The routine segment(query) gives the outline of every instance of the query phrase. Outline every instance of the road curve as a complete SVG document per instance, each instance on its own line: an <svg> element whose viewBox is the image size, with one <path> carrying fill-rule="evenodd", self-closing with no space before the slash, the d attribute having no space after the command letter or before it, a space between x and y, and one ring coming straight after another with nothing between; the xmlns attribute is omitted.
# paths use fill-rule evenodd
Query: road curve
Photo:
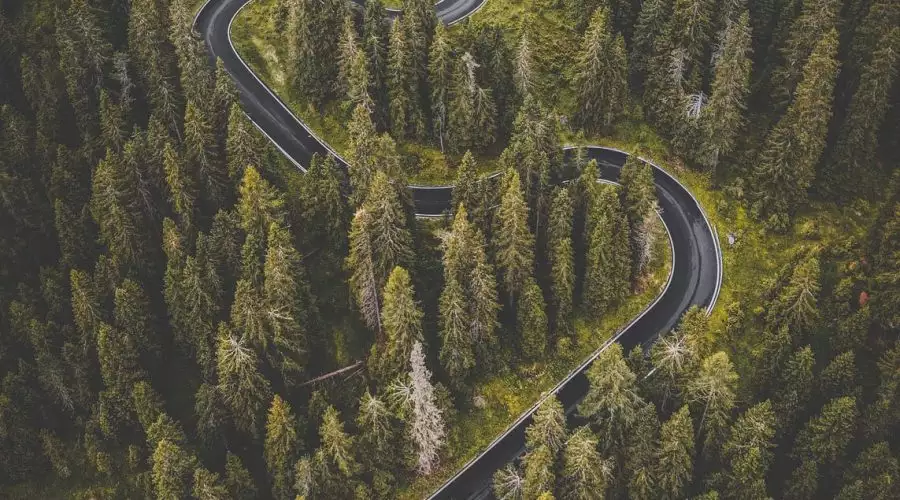
<svg viewBox="0 0 900 500"><path fill-rule="evenodd" d="M661 217L669 234L673 255L671 274L664 290L650 306L548 393L557 395L569 413L588 390L584 372L593 360L612 342L619 341L627 350L638 344L648 345L661 333L672 329L685 311L694 304L711 311L717 299L722 279L722 258L717 236L699 203L684 186L658 166L653 165ZM222 60L226 70L234 80L244 110L252 121L290 161L303 171L314 153L333 154L345 168L346 162L292 113L284 102L256 76L238 54L230 40L231 25L238 12L252 0L208 0L197 14L194 25L213 56ZM493 472L521 454L524 448L524 431L540 401L522 415L481 454L472 460L438 490L430 498L466 498L488 494ZM409 186L418 215L439 215L450 208L452 186ZM629 154L615 149L591 146L587 150L589 158L598 160L601 179L615 182ZM458 22L479 9L486 0L442 0L435 5L438 17L448 25Z"/></svg>

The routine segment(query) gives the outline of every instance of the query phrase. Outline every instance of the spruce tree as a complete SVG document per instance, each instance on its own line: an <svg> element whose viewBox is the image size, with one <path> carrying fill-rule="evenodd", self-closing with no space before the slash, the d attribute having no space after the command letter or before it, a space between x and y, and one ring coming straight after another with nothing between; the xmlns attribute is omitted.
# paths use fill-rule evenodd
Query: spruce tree
<svg viewBox="0 0 900 500"><path fill-rule="evenodd" d="M605 497L605 492L613 478L612 467L611 463L603 458L598 451L598 440L588 427L581 427L574 431L567 441L563 455L563 475L566 481L566 491L568 497L582 499L601 497Z"/></svg>
<svg viewBox="0 0 900 500"><path fill-rule="evenodd" d="M219 142L215 135L212 118L207 112L203 111L201 105L192 101L188 101L185 112L184 123L184 136L186 159L190 162L198 176L198 180L203 187L202 193L209 206L215 209L224 205L230 196L226 191L228 177L219 147Z"/></svg>
<svg viewBox="0 0 900 500"><path fill-rule="evenodd" d="M293 246L290 233L275 222L269 228L264 269L264 282L263 293L268 327L273 344L274 352L270 355L272 365L278 369L285 381L290 381L302 376L306 370L312 311L311 297L300 255Z"/></svg>
<svg viewBox="0 0 900 500"><path fill-rule="evenodd" d="M362 40L361 44L365 54L370 86L369 93L373 101L373 110L372 114L377 130L382 131L387 129L389 116L388 105L388 72L387 68L388 60L387 46L388 40L388 24L384 21L387 16L381 0L367 0L365 5Z"/></svg>
<svg viewBox="0 0 900 500"><path fill-rule="evenodd" d="M562 449L568 433L563 407L555 395L550 395L541 405L534 414L532 424L526 428L526 448L535 449L541 446L547 446L551 452L555 453Z"/></svg>
<svg viewBox="0 0 900 500"><path fill-rule="evenodd" d="M549 236L549 243L552 307L554 333L570 336L574 333L573 314L573 304L575 280L574 261L574 252L572 240L573 226L573 208L569 190L563 187L557 187L554 195L550 217Z"/></svg>
<svg viewBox="0 0 900 500"><path fill-rule="evenodd" d="M553 452L546 446L541 446L529 452L523 457L524 469L523 498L536 499L544 492L553 490L556 482L555 465L555 457Z"/></svg>
<svg viewBox="0 0 900 500"><path fill-rule="evenodd" d="M638 411L636 420L628 437L625 450L625 462L624 467L627 479L626 489L629 497L638 500L648 500L655 498L657 485L654 474L656 445L660 428L659 419L656 412L656 406L651 403L644 403Z"/></svg>
<svg viewBox="0 0 900 500"><path fill-rule="evenodd" d="M640 402L635 389L635 375L631 372L624 359L621 344L613 343L599 355L586 373L590 387L587 394L578 407L579 414L592 419L603 437L602 450L615 450L622 444L630 427L637 417Z"/></svg>
<svg viewBox="0 0 900 500"><path fill-rule="evenodd" d="M768 226L778 230L786 229L791 216L805 203L807 192L814 175L814 169L824 148L828 124L831 117L832 96L838 65L836 60L837 42L837 31L832 29L821 38L803 69L803 75L788 111L768 134L759 160L753 174L756 195L753 210Z"/></svg>
<svg viewBox="0 0 900 500"><path fill-rule="evenodd" d="M725 498L766 498L765 478L772 461L775 435L776 415L773 411L771 404L768 400L750 407L740 416L730 428L729 435L723 445L721 454L725 469L720 477L720 490Z"/></svg>
<svg viewBox="0 0 900 500"><path fill-rule="evenodd" d="M772 101L782 109L791 101L791 95L796 100L795 90L800 82L805 78L805 69L817 46L821 44L821 37L832 30L836 30L842 4L837 0L803 0L800 14L791 25L788 37L780 49L781 64L773 70L772 81ZM828 78L826 74L820 74L818 78ZM831 90L826 96L831 99Z"/></svg>
<svg viewBox="0 0 900 500"><path fill-rule="evenodd" d="M226 326L220 325L218 338L217 359L218 389L238 429L255 436L258 432L259 418L271 392L268 380L259 372L257 356L253 349L245 345L244 341L233 336Z"/></svg>
<svg viewBox="0 0 900 500"><path fill-rule="evenodd" d="M299 446L299 438L297 434L295 419L289 404L276 394L268 411L264 449L264 456L267 470L272 483L272 496L277 499L287 499L293 497L291 489L292 467L296 460Z"/></svg>
<svg viewBox="0 0 900 500"><path fill-rule="evenodd" d="M183 160L171 144L167 142L163 153L164 159L164 169L169 192L169 198L175 211L179 217L181 226L185 231L190 231L195 217L196 205L198 194L192 178L188 173Z"/></svg>
<svg viewBox="0 0 900 500"><path fill-rule="evenodd" d="M366 198L362 206L363 210L371 217L369 231L377 281L380 289L384 284L390 272L397 266L409 265L412 261L413 255L412 239L407 222L407 212L402 205L399 190L404 188L396 185L384 171L377 171L374 176Z"/></svg>
<svg viewBox="0 0 900 500"><path fill-rule="evenodd" d="M424 137L425 127L425 118L419 100L415 56L412 52L412 43L408 38L401 22L394 22L391 28L388 58L388 75L390 126L393 137L399 140Z"/></svg>
<svg viewBox="0 0 900 500"><path fill-rule="evenodd" d="M504 188L499 209L496 214L494 243L496 247L496 260L501 272L503 288L510 300L514 300L524 288L525 281L533 274L534 259L533 248L533 237L528 227L528 208L524 199L518 173L510 168L505 174L503 183Z"/></svg>
<svg viewBox="0 0 900 500"><path fill-rule="evenodd" d="M488 146L493 143L496 136L496 107L492 96L491 89L484 87L479 84L477 71L479 64L469 52L465 52L457 62L454 74L451 98L449 104L449 116L447 133L451 149L455 151L474 150L483 150Z"/></svg>
<svg viewBox="0 0 900 500"><path fill-rule="evenodd" d="M832 463L842 458L848 445L853 438L859 414L856 404L856 399L852 397L841 397L832 400L825 404L820 413L808 421L798 434L795 442L794 455L798 458L805 460L814 460L823 465Z"/></svg>
<svg viewBox="0 0 900 500"><path fill-rule="evenodd" d="M622 300L628 292L631 267L629 253L627 221L618 196L614 189L604 185L588 217L587 226L591 228L587 250L584 292L582 298L582 306L593 318L599 318Z"/></svg>
<svg viewBox="0 0 900 500"><path fill-rule="evenodd" d="M452 71L453 67L452 50L447 31L442 23L437 23L429 54L428 81L430 89L431 116L433 135L437 140L442 152L444 151L444 142L448 129L448 111L452 82Z"/></svg>
<svg viewBox="0 0 900 500"><path fill-rule="evenodd" d="M654 227L658 205L653 175L653 167L632 153L627 159L621 171L619 180L622 186L622 204L625 210L629 226L629 240L631 251L631 277L632 281L636 280L650 262L654 239Z"/></svg>
<svg viewBox="0 0 900 500"><path fill-rule="evenodd" d="M690 414L687 406L683 406L680 410L674 413L669 420L662 425L657 456L657 468L656 472L661 498L675 499L684 497L685 488L690 484L694 467L694 432Z"/></svg>
<svg viewBox="0 0 900 500"><path fill-rule="evenodd" d="M640 82L646 77L655 49L666 29L668 17L670 14L672 2L668 0L645 0L642 4L634 29L634 35L631 41L629 56L629 67L634 78Z"/></svg>
<svg viewBox="0 0 900 500"><path fill-rule="evenodd" d="M715 66L715 76L712 82L710 100L700 116L703 137L700 156L702 164L708 168L716 170L721 158L728 156L734 149L736 141L743 124L746 101L749 92L752 67L751 54L751 35L749 21L749 14L745 11L736 22L729 24L725 30L723 44Z"/></svg>
<svg viewBox="0 0 900 500"><path fill-rule="evenodd" d="M622 113L628 97L627 78L628 73L624 41L621 37L614 37L609 26L609 12L601 7L591 17L591 21L582 43L581 51L576 62L575 84L577 91L579 107L575 117L576 123L589 132L596 132L609 129L615 119Z"/></svg>
<svg viewBox="0 0 900 500"><path fill-rule="evenodd" d="M545 310L546 306L542 291L532 276L528 276L522 286L516 309L517 316L516 320L521 350L524 356L529 359L538 359L544 355L547 347L548 326L547 317Z"/></svg>
<svg viewBox="0 0 900 500"><path fill-rule="evenodd" d="M383 305L381 313L384 336L373 348L372 359L374 372L380 380L387 382L408 371L408 362L414 343L423 341L422 322L423 314L415 300L414 291L409 273L400 266L394 268L389 277L383 293Z"/></svg>
<svg viewBox="0 0 900 500"><path fill-rule="evenodd" d="M851 100L843 122L840 127L834 148L829 155L823 170L819 174L819 182L824 192L842 194L851 194L860 192L860 187L871 187L875 177L868 173L875 161L879 130L882 125L889 106L892 85L897 80L898 64L900 57L900 28L895 28L880 39L877 50L872 54L870 62L864 65L859 80L859 85Z"/></svg>
<svg viewBox="0 0 900 500"><path fill-rule="evenodd" d="M380 292L379 283L372 243L372 230L371 215L364 209L360 209L356 213L351 224L349 239L349 255L346 262L346 266L350 272L349 284L354 299L367 326L380 335L382 328Z"/></svg>

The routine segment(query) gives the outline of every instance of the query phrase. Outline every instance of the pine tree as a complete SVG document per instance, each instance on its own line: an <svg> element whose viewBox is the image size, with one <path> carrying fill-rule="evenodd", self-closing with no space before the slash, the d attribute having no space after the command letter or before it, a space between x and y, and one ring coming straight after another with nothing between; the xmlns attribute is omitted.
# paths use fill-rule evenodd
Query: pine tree
<svg viewBox="0 0 900 500"><path fill-rule="evenodd" d="M449 116L447 132L451 145L451 149L455 151L474 150L478 151L483 150L495 141L496 133L496 107L492 96L491 89L479 85L477 70L480 66L471 53L465 51L455 66L452 91L449 103Z"/></svg>
<svg viewBox="0 0 900 500"><path fill-rule="evenodd" d="M725 467L721 482L720 490L725 498L767 498L765 481L766 475L773 458L773 453L776 422L776 414L768 400L751 407L740 416L731 427L728 438L723 445L721 454Z"/></svg>
<svg viewBox="0 0 900 500"><path fill-rule="evenodd" d="M576 123L590 133L608 129L616 117L621 114L628 97L627 80L628 73L624 41L621 37L614 37L609 26L609 12L601 7L591 17L590 24L583 39L581 51L576 62L575 85L577 89L579 106L575 119Z"/></svg>
<svg viewBox="0 0 900 500"><path fill-rule="evenodd" d="M452 84L452 71L453 67L452 50L447 32L443 23L437 23L429 54L428 81L430 89L431 115L433 134L437 139L443 153L444 150L444 142L448 129L448 109Z"/></svg>
<svg viewBox="0 0 900 500"><path fill-rule="evenodd" d="M290 2L287 31L288 35L288 57L292 62L293 71L289 75L292 87L305 100L318 107L324 104L327 98L331 96L338 77L338 63L335 57L338 53L341 24L345 16L346 8L342 2L331 0L316 2L312 0L299 0Z"/></svg>
<svg viewBox="0 0 900 500"><path fill-rule="evenodd" d="M306 369L311 317L311 297L300 255L293 246L290 233L275 222L269 227L264 272L265 278L263 292L268 327L273 343L272 365L278 369L285 380L291 380L303 375Z"/></svg>
<svg viewBox="0 0 900 500"><path fill-rule="evenodd" d="M532 276L528 276L522 287L516 310L517 314L516 324L518 329L521 351L525 357L534 360L543 356L547 348L548 323L545 310L546 306L542 292Z"/></svg>
<svg viewBox="0 0 900 500"><path fill-rule="evenodd" d="M225 467L225 477L224 481L230 497L237 500L250 500L257 497L257 490L251 475L243 465L240 458L228 451L226 458Z"/></svg>
<svg viewBox="0 0 900 500"><path fill-rule="evenodd" d="M535 449L541 446L547 446L551 452L555 453L562 449L567 437L566 419L563 407L555 395L550 395L540 406L534 414L533 421L526 429L526 445L528 449Z"/></svg>
<svg viewBox="0 0 900 500"><path fill-rule="evenodd" d="M251 348L247 347L242 339L235 338L224 325L220 325L218 338L217 359L218 389L222 396L224 402L228 407L237 428L253 435L257 434L260 414L271 392L269 382L258 370L256 352Z"/></svg>
<svg viewBox="0 0 900 500"><path fill-rule="evenodd" d="M720 351L705 358L702 362L696 374L688 383L686 389L688 400L702 406L701 416L698 431L705 433L705 440L704 453L708 456L719 448L730 420L730 416L735 404L735 394L738 377L733 365L725 352Z"/></svg>
<svg viewBox="0 0 900 500"><path fill-rule="evenodd" d="M388 24L383 21L387 16L381 0L367 0L364 13L362 46L366 57L366 61L370 84L369 93L373 100L373 117L377 130L384 131L387 127L389 117L388 104L388 79L387 60Z"/></svg>
<svg viewBox="0 0 900 500"><path fill-rule="evenodd" d="M494 240L496 247L496 259L501 271L502 281L504 290L510 300L514 300L522 290L527 279L532 276L534 263L533 244L533 237L528 227L528 208L524 199L518 173L512 169L508 169L504 178L504 189L499 209L496 214L496 230Z"/></svg>
<svg viewBox="0 0 900 500"><path fill-rule="evenodd" d="M811 395L813 383L813 370L815 363L813 352L809 346L805 346L794 353L784 367L772 401L774 410L779 416L778 429L780 434L790 433L803 413L809 402Z"/></svg>
<svg viewBox="0 0 900 500"><path fill-rule="evenodd" d="M414 344L423 340L422 323L423 314L415 299L413 286L409 273L400 266L394 268L389 277L383 293L383 304L381 315L385 337L373 346L372 359L372 371L381 380L387 382L408 371L409 367L407 363Z"/></svg>
<svg viewBox="0 0 900 500"><path fill-rule="evenodd" d="M259 134L238 103L233 103L230 108L228 116L227 133L225 144L226 168L230 180L235 183L243 177L245 168L249 165L262 165L262 158L260 152L265 150L263 135Z"/></svg>
<svg viewBox="0 0 900 500"><path fill-rule="evenodd" d="M627 492L629 497L638 500L648 500L655 498L657 485L654 474L656 446L660 428L659 418L656 413L656 407L651 403L644 403L638 411L636 420L629 434L625 450L625 461L624 468L627 478Z"/></svg>
<svg viewBox="0 0 900 500"><path fill-rule="evenodd" d="M421 108L418 93L415 56L412 52L412 44L407 38L402 22L396 22L391 27L388 57L388 78L390 119L392 136L399 140L424 136L425 126L424 114Z"/></svg>
<svg viewBox="0 0 900 500"><path fill-rule="evenodd" d="M555 456L547 446L539 446L539 447L527 453L523 458L524 466L523 498L534 499L538 498L540 494L546 491L552 491L556 482L555 467Z"/></svg>
<svg viewBox="0 0 900 500"><path fill-rule="evenodd" d="M789 32L788 38L780 49L781 62L780 66L774 69L772 77L773 102L777 105L785 106L791 99L792 92L796 101L796 89L798 85L805 77L806 66L816 51L816 47L820 45L822 36L837 28L841 6L841 2L834 0L803 0L801 13L792 23ZM824 74L820 74L817 78L829 78ZM831 96L831 90L826 95L830 102Z"/></svg>
<svg viewBox="0 0 900 500"><path fill-rule="evenodd" d="M152 467L152 477L157 498L185 498L189 497L191 477L197 462L196 457L191 456L177 444L172 442L167 439L163 439L157 444L151 457Z"/></svg>
<svg viewBox="0 0 900 500"><path fill-rule="evenodd" d="M880 39L877 50L872 54L871 61L863 66L859 81L859 86L850 102L847 114L839 130L835 145L821 174L819 182L826 192L849 194L859 192L860 185L870 187L872 178L867 173L875 161L879 130L886 115L890 99L890 90L897 79L897 62L900 57L900 29L895 28Z"/></svg>
<svg viewBox="0 0 900 500"><path fill-rule="evenodd" d="M548 245L550 257L551 290L553 319L552 323L555 333L570 336L574 333L573 314L573 302L575 281L574 260L574 252L572 240L573 228L573 208L568 189L561 187L555 189L553 199L550 220Z"/></svg>
<svg viewBox="0 0 900 500"><path fill-rule="evenodd" d="M522 499L525 479L524 479L517 468L508 463L505 467L496 471L493 476L493 491L496 498L505 500L512 499Z"/></svg>
<svg viewBox="0 0 900 500"><path fill-rule="evenodd" d="M192 101L188 101L185 112L184 125L186 159L190 162L198 176L200 182L203 187L202 193L210 207L217 208L224 205L230 197L227 191L227 172L219 150L219 142L216 138L212 120L208 113L204 112L199 104Z"/></svg>
<svg viewBox="0 0 900 500"><path fill-rule="evenodd" d="M475 364L475 358L473 346L475 340L470 330L471 320L468 316L467 302L465 292L459 279L445 262L445 286L441 293L439 304L441 341L440 360L446 372L457 385L462 385L464 379L468 376ZM460 218L460 213L465 217L465 211L463 210L455 217Z"/></svg>
<svg viewBox="0 0 900 500"><path fill-rule="evenodd" d="M336 162L334 157L330 155L324 158L314 155L300 188L300 215L305 224L304 239L308 247L327 253L330 260L346 254L350 213L342 189L343 175Z"/></svg>
<svg viewBox="0 0 900 500"><path fill-rule="evenodd" d="M106 156L94 170L90 206L91 213L98 226L100 238L118 262L124 265L136 264L140 262L152 262L148 255L149 247L148 243L149 237L143 232L149 223L135 201L140 197L136 180L129 176L121 156L108 151Z"/></svg>
<svg viewBox="0 0 900 500"><path fill-rule="evenodd" d="M619 180L622 186L622 202L629 224L629 239L631 251L632 272L631 276L632 280L636 280L650 262L654 238L653 226L655 221L658 204L653 175L653 167L632 153L627 159L621 171Z"/></svg>
<svg viewBox="0 0 900 500"><path fill-rule="evenodd" d="M566 482L566 490L568 498L580 499L601 498L605 496L605 492L613 477L611 463L603 458L598 451L598 440L588 427L581 427L574 431L567 441L563 455L563 472Z"/></svg>
<svg viewBox="0 0 900 500"><path fill-rule="evenodd" d="M858 395L860 389L858 372L856 364L856 354L852 351L848 351L835 356L830 362L821 372L816 383L820 398L827 400L843 396L853 396Z"/></svg>
<svg viewBox="0 0 900 500"><path fill-rule="evenodd" d="M325 410L319 432L321 445L317 453L317 460L326 464L328 469L344 478L350 478L356 473L359 467L353 455L354 439L346 433L338 412L334 407L329 405Z"/></svg>
<svg viewBox="0 0 900 500"><path fill-rule="evenodd" d="M485 216L482 205L479 198L480 193L477 184L487 181L478 177L477 165L475 158L471 151L466 151L461 160L457 168L457 175L452 192L452 201L451 205L455 210L461 205L465 207L467 211L471 216L472 220L476 221Z"/></svg>
<svg viewBox="0 0 900 500"><path fill-rule="evenodd" d="M379 170L374 176L371 186L362 207L371 218L369 231L376 274L379 288L383 286L394 267L408 265L413 259L412 239L407 222L407 215L401 203L399 188L391 181L386 173Z"/></svg>
<svg viewBox="0 0 900 500"><path fill-rule="evenodd" d="M292 465L296 462L299 444L299 439L295 425L295 418L288 403L276 394L268 411L264 449L264 454L267 471L272 481L272 496L277 499L286 499L292 497L291 490Z"/></svg>
<svg viewBox="0 0 900 500"><path fill-rule="evenodd" d="M657 465L656 476L659 485L661 498L681 498L692 477L694 465L694 432L690 414L687 406L684 406L662 425L659 446L657 454Z"/></svg>
<svg viewBox="0 0 900 500"><path fill-rule="evenodd" d="M351 227L349 238L349 244L350 248L346 266L350 270L351 274L349 283L352 293L367 326L376 332L382 332L382 325L379 286L374 255L372 247L371 222L371 216L366 210L361 209L356 212Z"/></svg>
<svg viewBox="0 0 900 500"><path fill-rule="evenodd" d="M715 3L709 0L675 0L667 32L668 41L672 49L682 53L685 61L685 76L695 72L701 76L705 73L704 68L704 56L713 38L713 22Z"/></svg>
<svg viewBox="0 0 900 500"><path fill-rule="evenodd" d="M248 234L248 238L252 236L262 239L267 233L271 222L282 222L284 201L276 190L266 180L262 178L257 170L251 166L246 166L239 190L239 197L237 209L241 222L241 228Z"/></svg>
<svg viewBox="0 0 900 500"><path fill-rule="evenodd" d="M175 211L179 217L181 227L189 232L195 218L196 202L198 194L192 178L186 170L182 159L171 144L167 143L163 153L164 159L164 169L169 192L169 198Z"/></svg>
<svg viewBox="0 0 900 500"><path fill-rule="evenodd" d="M856 405L856 400L852 397L840 397L827 402L819 414L808 421L800 431L795 442L794 455L799 458L806 460L814 460L821 464L830 464L843 457L847 447L853 437L859 415Z"/></svg>
<svg viewBox="0 0 900 500"><path fill-rule="evenodd" d="M594 318L599 318L622 300L629 290L629 277L631 270L629 254L627 221L618 196L614 189L605 185L591 209L586 226L591 228L587 252L584 291L582 298L582 305Z"/></svg>
<svg viewBox="0 0 900 500"><path fill-rule="evenodd" d="M736 141L743 124L746 101L749 92L752 63L750 58L752 41L749 20L749 14L745 11L735 23L731 23L725 28L723 44L715 66L715 76L712 82L710 100L700 116L703 137L700 156L702 165L715 171L721 158L726 157L734 150Z"/></svg>
<svg viewBox="0 0 900 500"><path fill-rule="evenodd" d="M818 301L820 286L820 266L818 258L812 256L799 263L794 269L785 287L780 292L770 311L767 319L770 324L784 324L791 332L802 333L809 330L819 318Z"/></svg>
<svg viewBox="0 0 900 500"><path fill-rule="evenodd" d="M377 169L374 158L377 147L378 137L369 112L364 106L358 105L354 108L348 128L350 138L348 162L349 178L352 192L351 197L351 204L358 206L365 198L374 175Z"/></svg>
<svg viewBox="0 0 900 500"><path fill-rule="evenodd" d="M590 387L587 394L578 407L579 414L591 418L602 433L604 450L615 450L623 442L629 428L636 419L640 401L636 393L635 376L630 370L624 359L621 344L613 343L599 355L586 373Z"/></svg>
<svg viewBox="0 0 900 500"><path fill-rule="evenodd" d="M389 471L393 466L397 465L397 459L399 455L395 449L396 440L400 437L396 435L394 418L388 406L381 397L373 396L368 390L360 400L359 411L356 421L357 427L360 431L360 446L369 451L360 458L371 469L380 469Z"/></svg>
<svg viewBox="0 0 900 500"><path fill-rule="evenodd" d="M828 123L831 116L832 94L838 67L836 59L837 43L837 31L831 30L819 42L803 69L803 76L794 95L794 100L785 115L768 135L759 161L753 173L757 200L752 209L771 227L781 230L786 229L789 219L806 200L807 190L814 176L814 168L824 148Z"/></svg>
<svg viewBox="0 0 900 500"><path fill-rule="evenodd" d="M631 41L629 57L630 69L635 78L640 82L646 77L652 57L659 40L665 32L668 18L672 3L668 0L647 0L641 3L641 10L634 28L634 35Z"/></svg>

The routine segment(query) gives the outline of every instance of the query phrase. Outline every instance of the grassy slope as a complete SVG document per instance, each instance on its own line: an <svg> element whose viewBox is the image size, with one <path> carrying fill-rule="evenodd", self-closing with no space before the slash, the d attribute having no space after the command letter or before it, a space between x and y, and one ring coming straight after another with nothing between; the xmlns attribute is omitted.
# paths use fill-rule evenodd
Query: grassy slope
<svg viewBox="0 0 900 500"><path fill-rule="evenodd" d="M425 497L451 476L464 464L476 455L511 424L524 411L555 385L617 331L650 304L662 290L666 283L671 269L671 254L668 237L660 237L657 241L650 273L642 284L642 291L630 297L613 312L597 322L591 322L576 318L577 343L554 350L550 359L522 365L477 383L473 392L484 399L484 405L459 415L455 424L449 431L448 448L443 457L442 466L430 476L417 478L400 493L399 497L412 499Z"/></svg>

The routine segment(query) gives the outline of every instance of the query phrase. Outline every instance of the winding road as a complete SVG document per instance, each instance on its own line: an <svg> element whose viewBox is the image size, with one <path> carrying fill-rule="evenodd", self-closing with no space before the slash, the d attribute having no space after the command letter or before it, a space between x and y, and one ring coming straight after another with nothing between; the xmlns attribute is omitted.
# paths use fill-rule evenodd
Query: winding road
<svg viewBox="0 0 900 500"><path fill-rule="evenodd" d="M587 380L583 372L610 343L619 341L627 351L636 345L648 345L661 333L671 330L689 307L697 305L711 311L717 300L722 280L722 258L717 235L699 203L688 190L664 170L653 164L661 218L669 234L673 255L672 268L666 287L656 300L547 394L556 394L569 413L587 392ZM238 54L230 39L231 24L236 16L251 0L208 0L195 17L195 29L204 39L212 55L221 59L239 91L241 104L252 122L291 161L303 171L314 153L333 154L345 168L346 162L292 113L285 103L255 75ZM433 494L430 498L478 498L490 495L491 476L497 470L524 452L525 430L541 400L517 419L510 427ZM450 209L452 186L409 186L419 216L436 216ZM599 162L601 179L615 182L629 154L615 149L591 146L587 148L588 157ZM436 4L437 15L446 25L459 22L479 9L486 0L442 0Z"/></svg>

